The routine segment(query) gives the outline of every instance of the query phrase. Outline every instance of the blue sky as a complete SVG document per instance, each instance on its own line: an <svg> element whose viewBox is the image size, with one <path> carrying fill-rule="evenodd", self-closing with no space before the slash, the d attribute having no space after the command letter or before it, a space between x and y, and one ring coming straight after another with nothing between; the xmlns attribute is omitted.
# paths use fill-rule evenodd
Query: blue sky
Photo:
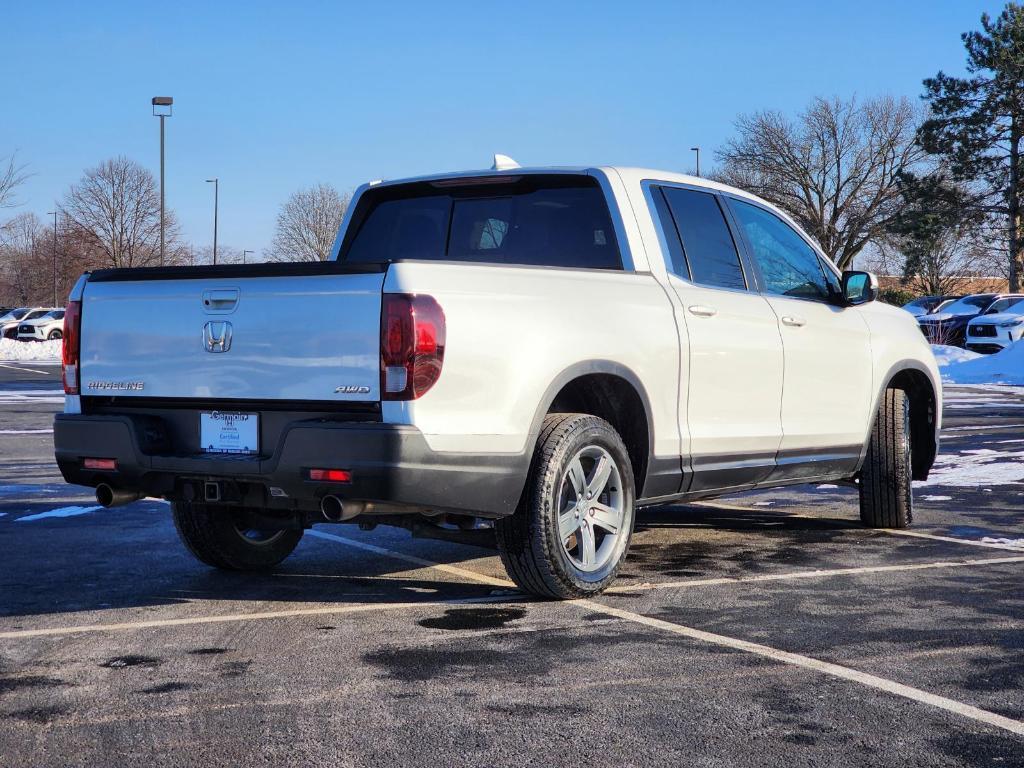
<svg viewBox="0 0 1024 768"><path fill-rule="evenodd" d="M200 248L212 241L212 188L203 179L221 178L220 244L260 250L270 245L277 208L293 190L324 180L346 190L366 180L487 166L494 151L508 154L525 164L629 164L671 169L692 168L691 146L703 146L702 165L729 136L735 114L769 108L794 112L815 95L921 94L921 80L941 69L960 73L964 62L960 32L978 27L981 12L999 13L1001 3L966 0L859 0L855 2L578 2L315 2L9 3L0 26L0 156L15 150L35 174L21 191L22 209L45 214L87 167L122 153L158 172L158 122L148 104L154 94L175 97L174 117L167 122L167 201L180 217L184 235Z"/></svg>

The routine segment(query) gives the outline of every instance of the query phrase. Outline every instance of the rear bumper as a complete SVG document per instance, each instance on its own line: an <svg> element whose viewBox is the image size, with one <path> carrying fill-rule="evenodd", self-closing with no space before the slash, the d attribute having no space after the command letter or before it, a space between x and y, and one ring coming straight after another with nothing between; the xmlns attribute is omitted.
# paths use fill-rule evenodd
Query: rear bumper
<svg viewBox="0 0 1024 768"><path fill-rule="evenodd" d="M496 517L512 514L518 502L528 466L528 456L513 454L457 454L433 451L419 431L411 426L358 422L298 421L285 427L271 455L249 456L210 454L168 455L153 434L161 428L153 420L138 416L57 414L54 424L55 457L67 482L93 487L104 482L115 488L170 498L189 498L200 484L214 480L235 490L224 494L225 500L279 510L317 510L322 497L330 493L344 500L377 502L411 507L409 511L428 509ZM309 468L336 468L351 471L352 482L344 484L313 482L306 479ZM116 472L86 470L82 462L85 457L117 459Z"/></svg>

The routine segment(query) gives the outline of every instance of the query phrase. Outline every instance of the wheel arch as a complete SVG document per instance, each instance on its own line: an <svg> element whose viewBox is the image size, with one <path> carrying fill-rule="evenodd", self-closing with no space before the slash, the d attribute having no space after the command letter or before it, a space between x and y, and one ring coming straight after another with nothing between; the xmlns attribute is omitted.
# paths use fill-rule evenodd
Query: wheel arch
<svg viewBox="0 0 1024 768"><path fill-rule="evenodd" d="M910 400L911 422L912 479L917 480L926 480L937 455L941 422L941 383L936 382L932 373L924 363L911 359L901 361L891 366L885 376L881 378L882 384L874 398L871 411L872 421L868 426L859 466L863 466L870 440L871 429L885 391L890 388L903 390Z"/></svg>
<svg viewBox="0 0 1024 768"><path fill-rule="evenodd" d="M538 438L545 415L552 412L580 412L600 417L609 422L622 438L630 457L636 488L636 498L642 498L647 482L654 442L653 423L650 401L645 388L636 373L622 364L606 360L589 360L578 362L566 368L550 383L536 411L529 432L528 451L532 451Z"/></svg>

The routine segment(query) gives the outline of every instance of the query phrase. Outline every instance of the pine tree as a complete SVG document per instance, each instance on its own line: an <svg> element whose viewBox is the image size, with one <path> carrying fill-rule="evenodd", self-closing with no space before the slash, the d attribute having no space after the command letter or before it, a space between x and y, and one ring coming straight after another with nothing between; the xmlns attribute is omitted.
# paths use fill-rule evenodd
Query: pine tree
<svg viewBox="0 0 1024 768"><path fill-rule="evenodd" d="M1008 275L1011 292L1019 290L1024 272L1024 233L1021 226L1022 196L1022 141L1024 137L1024 7L1010 2L995 20L984 13L981 19L982 30L968 32L962 35L967 54L968 78L956 78L941 72L923 82L932 114L919 131L921 144L929 153L942 156L943 165L955 179L969 183L976 193L976 207L980 212L1004 218L1008 250Z"/></svg>

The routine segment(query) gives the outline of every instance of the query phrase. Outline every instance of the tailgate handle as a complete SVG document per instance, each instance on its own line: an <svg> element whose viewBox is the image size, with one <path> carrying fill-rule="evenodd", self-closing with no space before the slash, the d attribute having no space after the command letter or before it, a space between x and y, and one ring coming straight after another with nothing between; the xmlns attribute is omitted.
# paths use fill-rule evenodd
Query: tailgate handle
<svg viewBox="0 0 1024 768"><path fill-rule="evenodd" d="M239 289L235 288L226 288L224 289L210 289L203 292L203 306L206 311L224 313L233 311L237 305L239 297Z"/></svg>

